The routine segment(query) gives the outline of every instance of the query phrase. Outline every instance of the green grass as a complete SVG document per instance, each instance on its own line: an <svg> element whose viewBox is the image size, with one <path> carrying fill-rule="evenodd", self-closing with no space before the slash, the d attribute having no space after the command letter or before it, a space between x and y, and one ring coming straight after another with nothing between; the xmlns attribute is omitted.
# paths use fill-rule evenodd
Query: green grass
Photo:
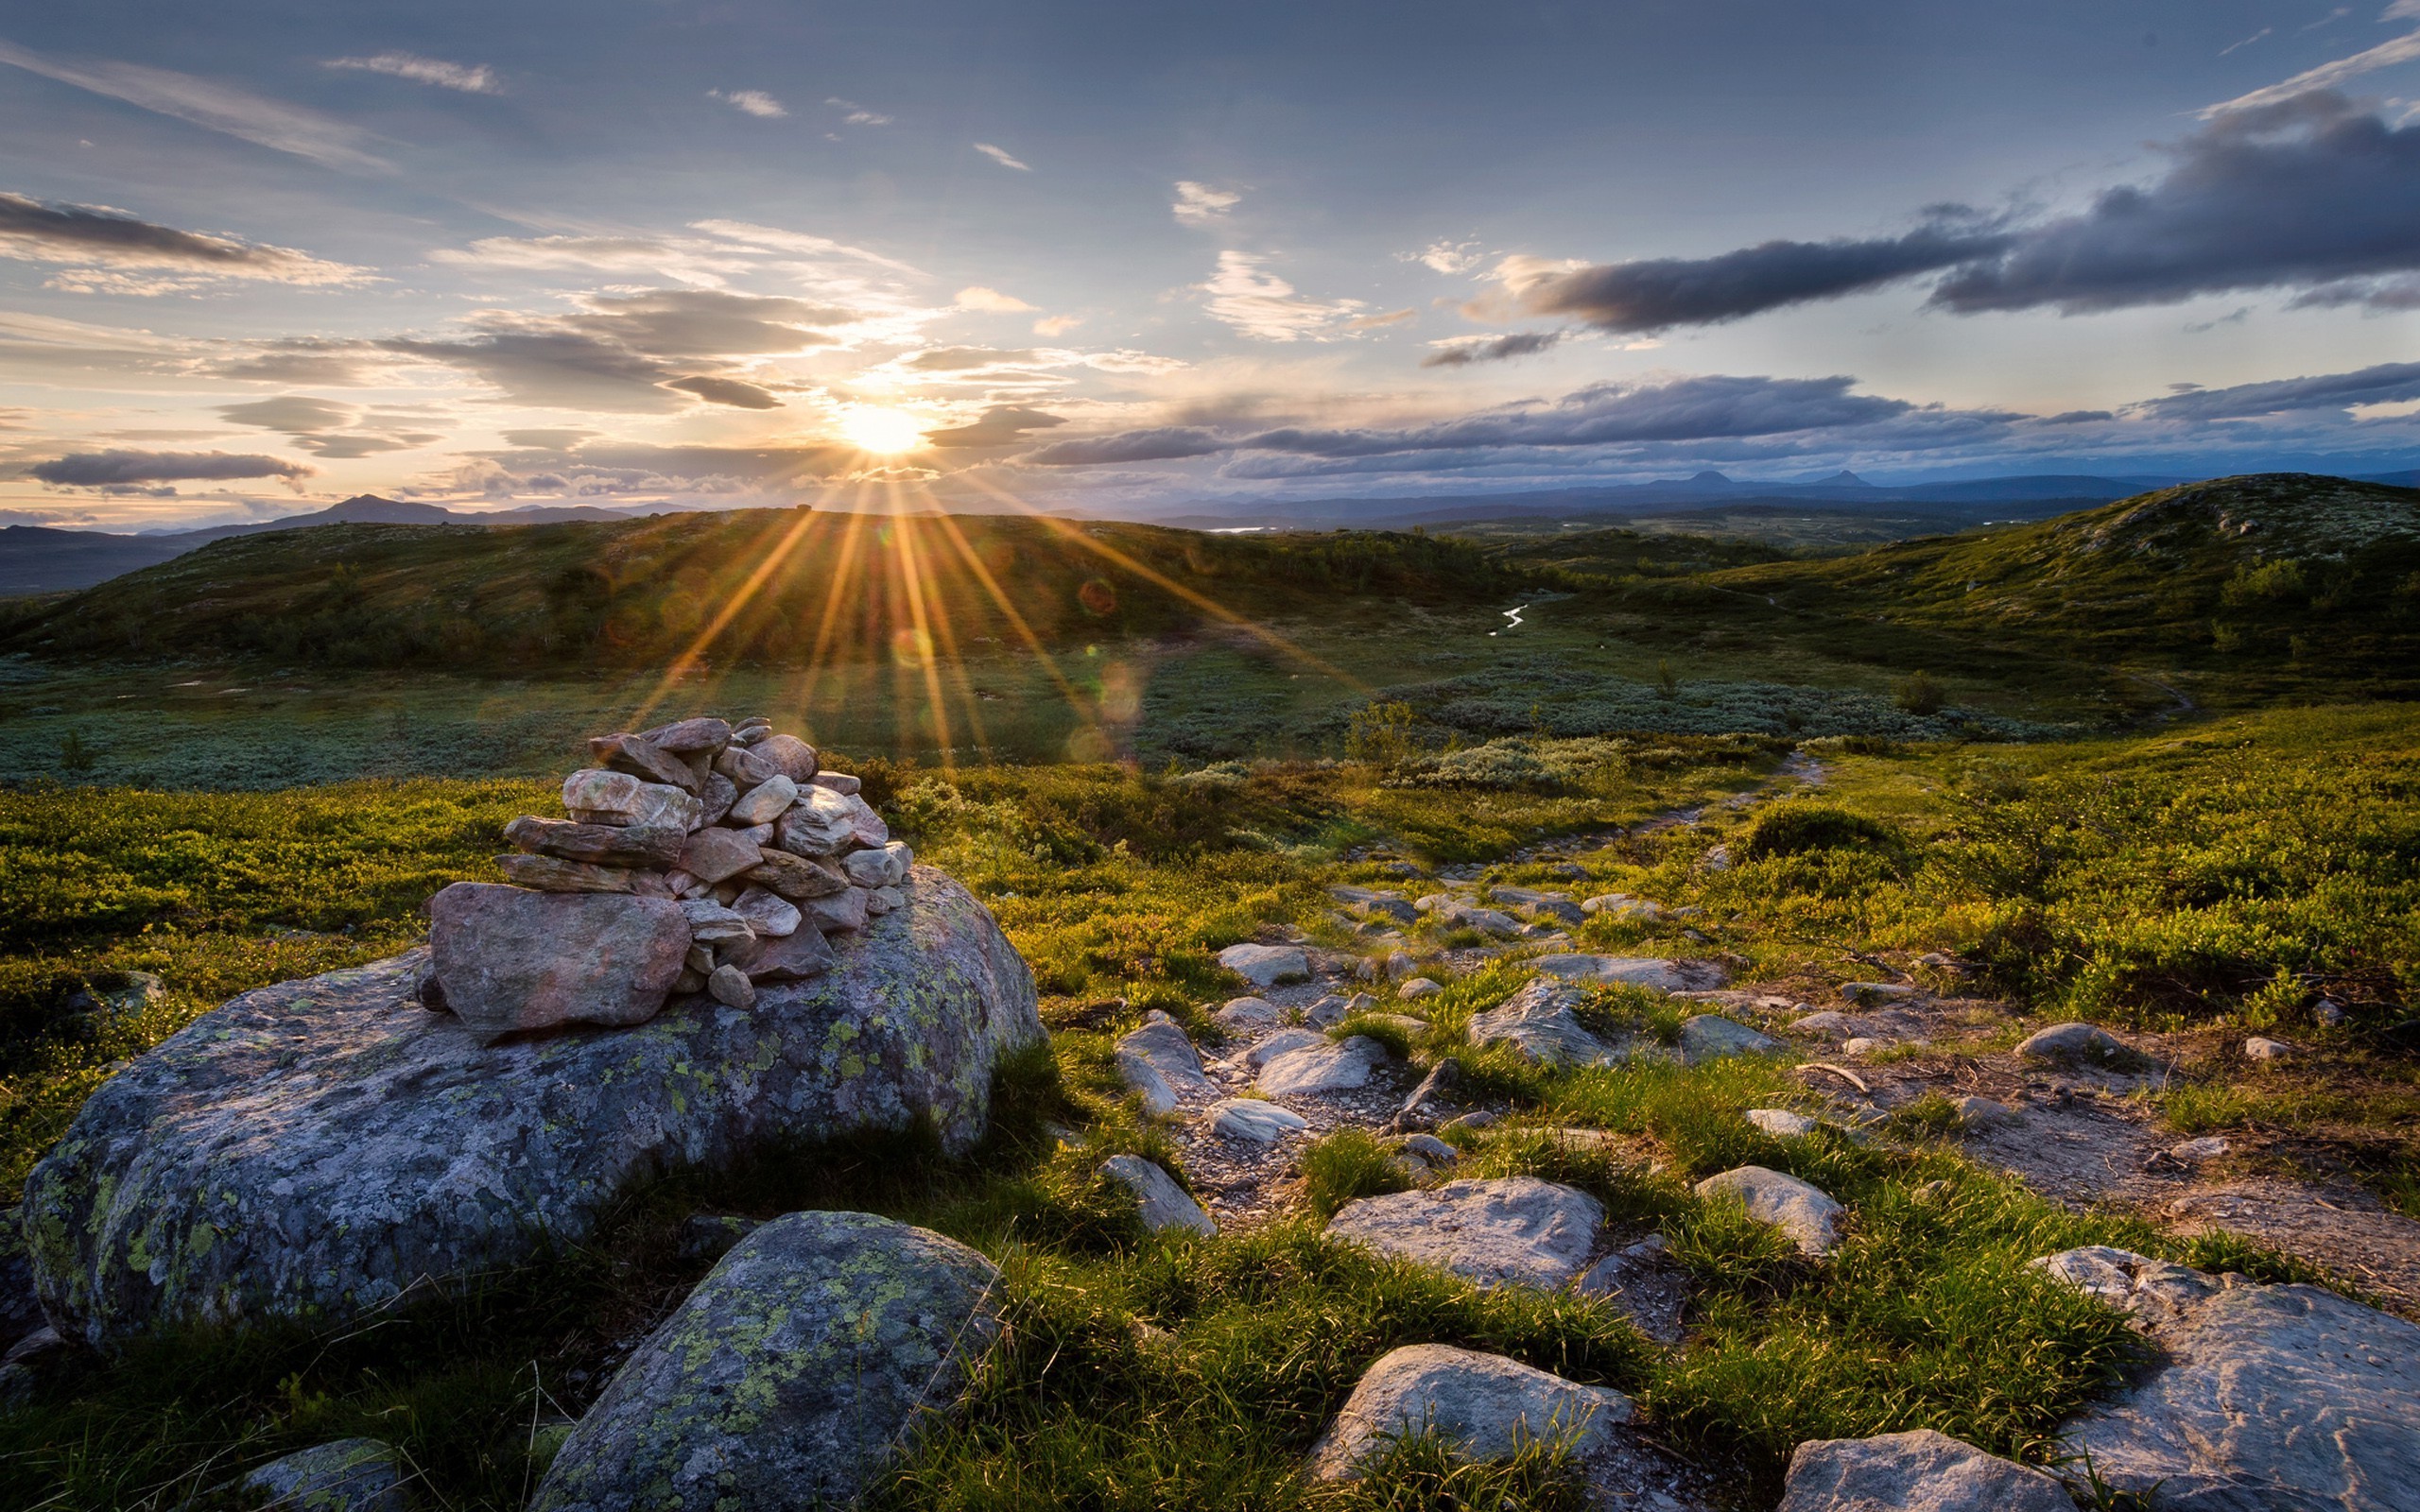
<svg viewBox="0 0 2420 1512"><path fill-rule="evenodd" d="M1414 1184L1410 1175L1383 1140L1364 1130L1348 1126L1326 1134L1304 1149L1300 1159L1305 1202L1313 1217L1323 1222L1349 1203L1360 1198L1406 1191Z"/></svg>

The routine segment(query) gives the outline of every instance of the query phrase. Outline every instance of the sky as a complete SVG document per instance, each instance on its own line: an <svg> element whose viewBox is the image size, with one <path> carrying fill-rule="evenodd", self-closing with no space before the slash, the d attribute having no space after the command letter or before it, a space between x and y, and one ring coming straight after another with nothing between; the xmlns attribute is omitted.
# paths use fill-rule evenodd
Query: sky
<svg viewBox="0 0 2420 1512"><path fill-rule="evenodd" d="M527 0L508 6L80 0L0 20L0 522L146 530L283 515L365 491L476 509L552 505L1037 507L1140 518L1209 505L1513 491L1721 472L1746 480L1858 474L1883 483L2048 472L2187 476L2286 467L2387 472L2420 464L2420 0L2342 7L2222 0L2036 0L2023 7L1756 0L1161 5Z"/></svg>

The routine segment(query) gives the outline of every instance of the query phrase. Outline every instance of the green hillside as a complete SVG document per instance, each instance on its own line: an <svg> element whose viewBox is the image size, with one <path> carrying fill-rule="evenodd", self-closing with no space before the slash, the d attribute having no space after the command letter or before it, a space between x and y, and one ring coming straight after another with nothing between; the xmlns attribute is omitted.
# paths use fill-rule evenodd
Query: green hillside
<svg viewBox="0 0 2420 1512"><path fill-rule="evenodd" d="M799 509L667 514L629 522L503 526L355 524L228 540L79 593L23 603L0 626L0 650L59 655L263 657L316 666L524 670L658 665L695 647L717 662L791 663L890 653L898 636L928 636L933 651L1036 639L1046 646L1153 635L1358 601L1398 600L1449 607L1496 597L1532 575L1467 542L1410 534L1369 533L1235 537L1124 524L1078 524L1016 517L845 515Z"/></svg>
<svg viewBox="0 0 2420 1512"><path fill-rule="evenodd" d="M2236 678L2248 692L2279 691L2320 679L2337 687L2408 693L2420 679L2420 491L2308 474L2273 473L2223 478L2165 490L2035 524L1882 545L1851 557L1743 566L1706 576L1708 588L1770 598L1788 610L1952 635L1979 646L2018 642L2043 651L2110 662L2155 661L2177 670Z"/></svg>

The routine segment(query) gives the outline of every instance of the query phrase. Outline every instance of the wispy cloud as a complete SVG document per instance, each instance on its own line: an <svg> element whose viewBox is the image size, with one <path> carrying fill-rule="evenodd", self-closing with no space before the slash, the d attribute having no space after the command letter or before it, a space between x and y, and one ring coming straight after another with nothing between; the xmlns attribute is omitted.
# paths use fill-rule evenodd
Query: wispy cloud
<svg viewBox="0 0 2420 1512"><path fill-rule="evenodd" d="M1418 253L1396 253L1398 261L1418 263L1441 274L1453 275L1466 272L1478 266L1486 256L1476 240L1458 242L1439 239Z"/></svg>
<svg viewBox="0 0 2420 1512"><path fill-rule="evenodd" d="M1228 213L1242 198L1239 192L1219 190L1193 180L1180 180L1175 184L1176 199L1171 208L1175 219L1181 224L1205 226L1224 219Z"/></svg>
<svg viewBox="0 0 2420 1512"><path fill-rule="evenodd" d="M1205 305L1212 317L1254 339L1275 342L1335 339L1344 322L1364 307L1364 301L1351 299L1325 302L1302 298L1288 282L1264 269L1265 257L1232 249L1220 251L1217 270L1200 288L1209 296Z"/></svg>
<svg viewBox="0 0 2420 1512"><path fill-rule="evenodd" d="M1051 337L1062 335L1080 327L1083 322L1080 317L1062 315L1044 318L1035 321L1032 328L1036 335Z"/></svg>
<svg viewBox="0 0 2420 1512"><path fill-rule="evenodd" d="M55 487L114 489L174 481L221 481L271 476L293 483L317 472L307 464L267 455L217 453L174 453L125 450L70 454L26 467L26 474Z"/></svg>
<svg viewBox="0 0 2420 1512"><path fill-rule="evenodd" d="M503 91L493 68L486 64L466 65L399 51L390 51L370 56L325 60L324 67L370 72L441 88L471 94L499 94Z"/></svg>
<svg viewBox="0 0 2420 1512"><path fill-rule="evenodd" d="M72 64L0 41L0 62L146 110L333 167L356 171L386 171L392 165L363 149L367 135L351 125L309 110L268 99L186 74L113 60Z"/></svg>
<svg viewBox="0 0 2420 1512"><path fill-rule="evenodd" d="M1021 161L1001 147L988 143L973 143L974 149L1005 167L1020 171L1031 171L1030 165Z"/></svg>
<svg viewBox="0 0 2420 1512"><path fill-rule="evenodd" d="M1420 362L1423 368L1462 367L1514 358L1548 350L1564 339L1565 334L1558 331L1510 334L1493 338L1447 340L1431 343L1437 349Z"/></svg>
<svg viewBox="0 0 2420 1512"><path fill-rule="evenodd" d="M786 117L788 112L775 97L765 92L756 90L725 91L718 89L709 89L707 96L730 105L741 112L757 118L775 119Z"/></svg>
<svg viewBox="0 0 2420 1512"><path fill-rule="evenodd" d="M303 285L348 285L367 282L371 275L363 269L315 258L302 251L159 225L107 207L44 202L0 191L0 256L68 267L52 284L68 291L150 294L183 291L216 279L237 279ZM128 269L160 270L141 277L126 275Z"/></svg>
<svg viewBox="0 0 2420 1512"><path fill-rule="evenodd" d="M844 125L877 127L892 124L893 116L870 110L852 101L838 97L828 97L825 101L826 106L844 112Z"/></svg>
<svg viewBox="0 0 2420 1512"><path fill-rule="evenodd" d="M2222 58L2230 55L2234 52L2259 41L2273 34L2273 27L2264 26L2249 36L2221 49L2218 55Z"/></svg>
<svg viewBox="0 0 2420 1512"><path fill-rule="evenodd" d="M2420 31L2414 31L2357 54L2311 68L2277 84L2259 89L2202 110L2199 113L2205 120L2226 112L2248 111L2279 104L2312 92L2331 89L2377 70L2420 60ZM2406 11L2399 6L2390 9L2386 17L2405 18L2420 16L2420 10Z"/></svg>
<svg viewBox="0 0 2420 1512"><path fill-rule="evenodd" d="M1023 301L987 286L976 285L959 290L954 302L960 309L989 313L1014 313L1030 312L1034 307Z"/></svg>

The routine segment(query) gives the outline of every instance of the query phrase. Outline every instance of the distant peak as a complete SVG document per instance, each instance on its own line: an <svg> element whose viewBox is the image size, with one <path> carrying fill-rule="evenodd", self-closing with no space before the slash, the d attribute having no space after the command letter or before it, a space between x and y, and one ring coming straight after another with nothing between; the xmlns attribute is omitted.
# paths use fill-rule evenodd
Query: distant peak
<svg viewBox="0 0 2420 1512"><path fill-rule="evenodd" d="M1718 471L1708 470L1700 472L1687 480L1690 484L1704 485L1728 485L1733 481Z"/></svg>
<svg viewBox="0 0 2420 1512"><path fill-rule="evenodd" d="M1851 471L1842 470L1820 481L1823 485L1867 487L1866 481Z"/></svg>

